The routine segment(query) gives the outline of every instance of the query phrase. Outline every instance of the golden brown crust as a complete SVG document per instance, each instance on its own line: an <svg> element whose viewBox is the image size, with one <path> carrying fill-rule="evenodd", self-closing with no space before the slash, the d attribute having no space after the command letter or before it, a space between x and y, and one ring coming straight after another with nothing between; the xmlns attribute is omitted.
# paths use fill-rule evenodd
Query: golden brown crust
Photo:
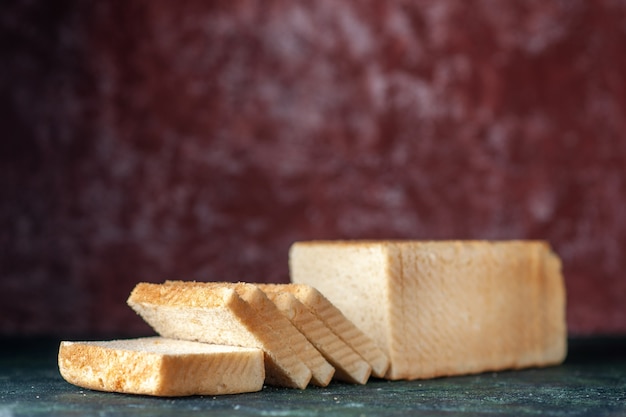
<svg viewBox="0 0 626 417"><path fill-rule="evenodd" d="M216 287L211 289L199 286L196 291L186 291L183 286L179 287L168 288L161 284L147 283L138 283L129 296L129 302L167 305L173 307L197 306L201 305L205 307L222 307L227 306L229 302L232 302L232 293Z"/></svg>

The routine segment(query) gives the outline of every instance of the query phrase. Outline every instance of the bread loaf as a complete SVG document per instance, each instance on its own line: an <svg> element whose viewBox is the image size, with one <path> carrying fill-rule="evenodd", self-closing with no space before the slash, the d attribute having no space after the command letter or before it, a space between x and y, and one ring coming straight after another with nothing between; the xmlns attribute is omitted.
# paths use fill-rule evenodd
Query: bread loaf
<svg viewBox="0 0 626 417"><path fill-rule="evenodd" d="M482 241L315 241L297 243L292 246L289 257L291 280L295 283L308 284L318 289L353 322L373 339L389 356L391 365L386 375L388 379L416 379L557 364L564 360L566 353L565 291L560 262L547 243L539 241L486 242Z"/></svg>
<svg viewBox="0 0 626 417"><path fill-rule="evenodd" d="M59 349L58 362L60 372L64 379L73 384L84 388L124 393L163 396L209 395L229 394L258 391L262 389L265 376L262 351L258 349L214 345L155 337L135 339L93 342L62 342Z"/></svg>
<svg viewBox="0 0 626 417"><path fill-rule="evenodd" d="M257 284L258 287L266 293L268 297L278 308L310 342L335 368L334 379L350 383L365 384L371 373L371 366L350 346L340 338L319 318L290 292L294 284Z"/></svg>
<svg viewBox="0 0 626 417"><path fill-rule="evenodd" d="M234 289L227 286L182 285L171 285L140 283L134 289L128 299L128 304L149 324L162 336L170 338L197 341L208 343L260 348L264 354L267 384L304 389L312 378L311 370L306 366L284 337L280 338L281 331L264 317L259 315L250 304L243 300Z"/></svg>

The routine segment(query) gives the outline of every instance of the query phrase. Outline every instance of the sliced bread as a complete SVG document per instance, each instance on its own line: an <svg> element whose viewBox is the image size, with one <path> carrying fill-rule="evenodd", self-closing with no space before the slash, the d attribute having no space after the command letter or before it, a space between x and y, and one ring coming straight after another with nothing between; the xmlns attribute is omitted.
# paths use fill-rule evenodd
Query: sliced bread
<svg viewBox="0 0 626 417"><path fill-rule="evenodd" d="M169 285L146 283L139 283L128 297L128 304L149 324L162 336L170 338L263 349L265 356L266 382L271 385L290 387L304 389L312 378L311 370L306 366L288 343L276 336L276 332L271 323L238 295L234 288L225 286L181 285Z"/></svg>
<svg viewBox="0 0 626 417"><path fill-rule="evenodd" d="M288 284L282 286L282 290L292 294L342 340L361 356L370 366L372 370L371 374L376 377L384 377L388 368L390 363L389 359L383 350L367 335L359 328L319 291L312 286L303 284ZM330 291L331 287L326 289Z"/></svg>
<svg viewBox="0 0 626 417"><path fill-rule="evenodd" d="M313 313L290 292L286 290L289 284L256 284L266 293L268 297L278 308L322 354L336 369L334 379L355 384L365 384L371 373L371 366L351 347L340 338L319 318Z"/></svg>
<svg viewBox="0 0 626 417"><path fill-rule="evenodd" d="M289 345L302 362L312 371L311 384L318 386L328 386L336 370L306 337L284 316L276 306L257 285L249 283L207 282L166 281L165 285L173 285L185 288L217 288L224 287L234 289L240 297L254 309L259 317L270 329L276 339L282 343Z"/></svg>
<svg viewBox="0 0 626 417"><path fill-rule="evenodd" d="M61 342L58 357L58 363L61 375L68 382L81 387L96 390L124 393L161 396L216 395L258 391L262 389L265 376L262 351L258 349L216 345L156 337L110 341L70 342Z"/></svg>

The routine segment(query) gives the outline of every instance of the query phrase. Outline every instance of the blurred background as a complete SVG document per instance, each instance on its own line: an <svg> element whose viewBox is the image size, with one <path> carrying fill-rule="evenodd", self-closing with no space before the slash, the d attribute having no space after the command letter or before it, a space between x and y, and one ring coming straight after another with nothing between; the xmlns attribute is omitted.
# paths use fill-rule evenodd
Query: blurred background
<svg viewBox="0 0 626 417"><path fill-rule="evenodd" d="M0 9L0 335L132 335L148 329L124 302L137 282L176 279L288 282L287 250L294 241L316 239L399 238L424 239L547 239L563 260L568 293L568 320L570 335L626 334L626 1L504 1L492 0L374 1L288 1L116 0L84 1L3 0Z"/></svg>

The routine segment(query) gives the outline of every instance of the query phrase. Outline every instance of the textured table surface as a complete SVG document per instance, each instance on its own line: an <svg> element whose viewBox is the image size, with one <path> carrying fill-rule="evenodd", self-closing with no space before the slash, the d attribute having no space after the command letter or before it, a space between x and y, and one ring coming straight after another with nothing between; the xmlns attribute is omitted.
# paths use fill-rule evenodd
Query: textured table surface
<svg viewBox="0 0 626 417"><path fill-rule="evenodd" d="M479 415L500 416L626 416L626 338L592 339L575 339L570 342L570 353L565 365L550 368L486 374L421 381L391 381L373 380L363 387L334 382L327 388L310 388L303 391L268 387L257 393L216 397L191 397L171 399L104 393L82 389L68 384L60 377L56 363L57 340L9 339L0 340L0 417L38 415L97 415L101 416L136 415L156 416L165 415L193 415L291 416L384 416L388 415L469 416Z"/></svg>

